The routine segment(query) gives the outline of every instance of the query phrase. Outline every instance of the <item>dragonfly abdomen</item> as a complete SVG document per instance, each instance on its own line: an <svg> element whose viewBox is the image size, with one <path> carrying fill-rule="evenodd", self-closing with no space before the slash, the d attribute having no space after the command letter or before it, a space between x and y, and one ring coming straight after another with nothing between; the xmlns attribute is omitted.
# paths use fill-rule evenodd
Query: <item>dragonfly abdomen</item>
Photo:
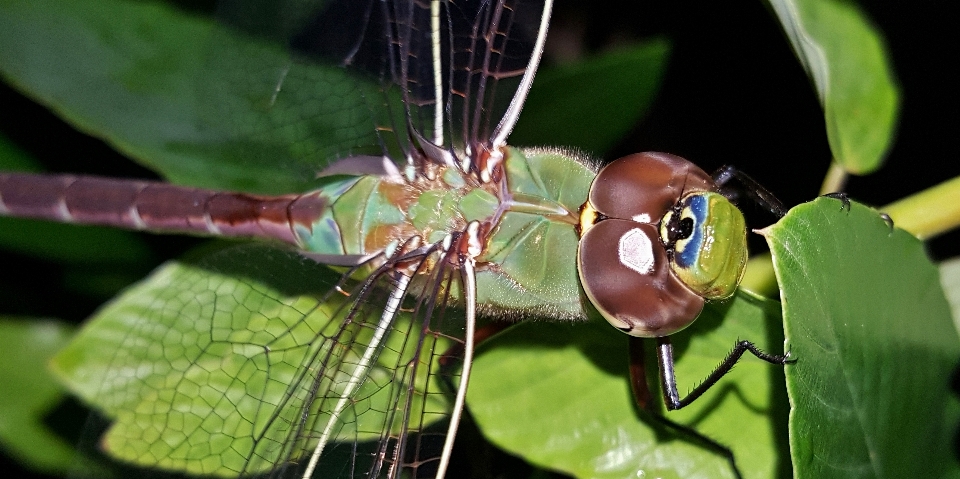
<svg viewBox="0 0 960 479"><path fill-rule="evenodd" d="M0 173L0 215L24 217L70 223L92 224L163 233L184 233L213 236L269 238L302 247L294 227L298 224L312 224L329 206L329 198L321 194L310 193L302 195L262 196L185 187L156 182L111 179L87 176L59 175L44 176L27 174Z"/></svg>

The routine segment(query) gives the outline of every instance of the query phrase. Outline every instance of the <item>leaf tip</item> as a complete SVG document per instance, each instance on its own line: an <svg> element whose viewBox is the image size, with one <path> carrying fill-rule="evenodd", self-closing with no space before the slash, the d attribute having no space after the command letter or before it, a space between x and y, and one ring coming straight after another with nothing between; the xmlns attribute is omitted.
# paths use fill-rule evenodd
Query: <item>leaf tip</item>
<svg viewBox="0 0 960 479"><path fill-rule="evenodd" d="M764 237L764 238L768 238L771 232L770 229L775 225L771 225L760 229L752 229L751 231L754 233Z"/></svg>

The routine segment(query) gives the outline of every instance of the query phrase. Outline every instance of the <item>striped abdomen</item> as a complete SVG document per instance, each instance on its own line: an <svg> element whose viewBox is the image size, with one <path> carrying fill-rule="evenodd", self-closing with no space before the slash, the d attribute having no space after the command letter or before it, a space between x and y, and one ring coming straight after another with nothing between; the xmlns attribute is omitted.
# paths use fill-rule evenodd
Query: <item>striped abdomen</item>
<svg viewBox="0 0 960 479"><path fill-rule="evenodd" d="M303 248L296 231L298 225L309 230L329 206L329 198L318 191L300 195L262 196L185 187L156 182L109 179L87 176L0 173L0 215L52 220L66 223L93 224L164 233L180 233L234 237L258 237L278 240Z"/></svg>

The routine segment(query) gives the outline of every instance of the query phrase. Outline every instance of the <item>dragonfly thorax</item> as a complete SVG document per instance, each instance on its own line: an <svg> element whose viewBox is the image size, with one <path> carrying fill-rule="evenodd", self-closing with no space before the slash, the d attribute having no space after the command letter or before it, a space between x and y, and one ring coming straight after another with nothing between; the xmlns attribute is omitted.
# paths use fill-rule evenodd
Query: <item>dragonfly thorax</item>
<svg viewBox="0 0 960 479"><path fill-rule="evenodd" d="M411 179L404 178L371 176L362 178L339 198L334 206L335 210L341 202L353 208L352 215L339 222L344 240L344 248L348 254L368 255L382 253L388 256L394 253L402 243L413 237L419 237L424 244L439 244L452 233L465 231L470 222L475 221L485 224L493 223L500 208L499 188L494 184L479 185L456 167L437 166L431 175L419 175ZM352 244L349 238L356 238L357 242ZM361 212L358 223L356 210Z"/></svg>

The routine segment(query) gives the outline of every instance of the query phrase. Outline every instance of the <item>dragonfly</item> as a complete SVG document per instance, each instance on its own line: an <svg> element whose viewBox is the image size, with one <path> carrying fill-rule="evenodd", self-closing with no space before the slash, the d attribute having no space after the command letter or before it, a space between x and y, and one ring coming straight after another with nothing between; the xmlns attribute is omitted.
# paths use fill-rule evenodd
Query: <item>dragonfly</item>
<svg viewBox="0 0 960 479"><path fill-rule="evenodd" d="M305 277L299 288L312 291L312 300L291 299L257 281L264 271L250 271L239 285L216 276L227 268L214 259L202 263L205 276L167 269L166 289L127 330L110 336L104 327L79 333L104 338L108 367L98 373L99 387L77 393L116 420L101 441L113 457L144 467L214 476L355 477L443 477L449 465L469 380L479 318L516 319L535 316L575 322L596 311L616 328L636 338L656 338L663 398L669 410L685 407L721 378L747 351L770 363L785 365L789 357L766 354L747 341L738 342L719 368L684 398L677 391L670 338L695 320L706 302L731 297L742 277L747 255L744 217L729 199L728 185L737 180L763 204L776 205L772 196L736 170L727 168L711 176L683 158L663 153L641 153L621 158L604 167L560 148L515 148L506 144L537 72L549 24L552 1L551 0L331 2L314 14L291 19L282 12L249 9L248 2L226 3L221 14L227 27L261 37L281 37L295 53L289 64L263 69L271 87L251 101L274 129L290 125L273 117L296 79L298 62L328 62L347 73L318 105L357 99L367 111L363 128L344 128L331 147L316 154L317 187L307 192L275 196L202 189L163 183L61 175L0 174L0 214L156 232L261 239L274 247L224 250L223 256L252 265L260 255L307 269L316 264L332 266L337 274L318 283ZM342 35L342 10L351 11L350 34ZM353 81L370 81L373 87L351 89ZM336 30L342 41L321 33Z"/></svg>

